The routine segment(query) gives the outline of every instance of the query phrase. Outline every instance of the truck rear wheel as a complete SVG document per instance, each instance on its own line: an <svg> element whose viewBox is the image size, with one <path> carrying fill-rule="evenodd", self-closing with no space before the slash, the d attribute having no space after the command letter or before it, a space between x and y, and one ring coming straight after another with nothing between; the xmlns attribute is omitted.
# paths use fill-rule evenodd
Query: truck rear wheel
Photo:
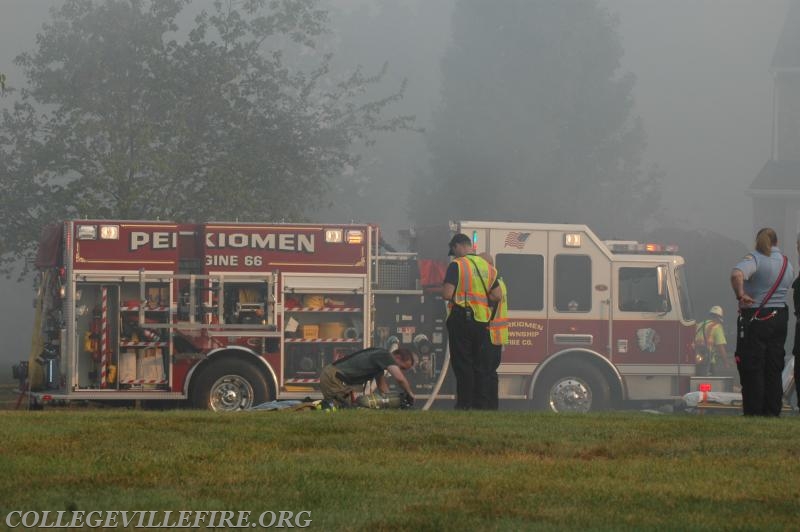
<svg viewBox="0 0 800 532"><path fill-rule="evenodd" d="M208 409L215 411L233 411L244 410L269 400L271 393L263 374L256 369L252 364L239 360L218 360L202 371L193 389L192 403L195 408Z"/></svg>
<svg viewBox="0 0 800 532"><path fill-rule="evenodd" d="M571 365L559 365L552 368L548 368L534 390L533 405L538 410L548 410L554 412L574 412L583 413L608 409L610 402L610 386L599 370L590 365L586 365L578 367Z"/></svg>

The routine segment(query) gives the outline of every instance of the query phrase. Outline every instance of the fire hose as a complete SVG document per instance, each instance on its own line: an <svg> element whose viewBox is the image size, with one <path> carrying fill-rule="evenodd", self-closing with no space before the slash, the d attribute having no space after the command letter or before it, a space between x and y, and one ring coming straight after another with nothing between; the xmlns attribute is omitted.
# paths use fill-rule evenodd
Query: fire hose
<svg viewBox="0 0 800 532"><path fill-rule="evenodd" d="M449 347L449 340L445 351L445 356L439 377L429 397L421 410L425 411L429 410L438 395L441 387L446 376L449 365L450 352ZM445 301L445 307L447 304Z"/></svg>

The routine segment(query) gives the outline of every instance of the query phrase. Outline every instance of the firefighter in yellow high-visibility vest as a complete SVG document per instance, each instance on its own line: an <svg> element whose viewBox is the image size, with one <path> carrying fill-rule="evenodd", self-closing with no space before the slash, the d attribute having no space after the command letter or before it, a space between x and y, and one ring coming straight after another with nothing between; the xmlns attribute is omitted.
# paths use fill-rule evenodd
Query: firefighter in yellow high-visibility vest
<svg viewBox="0 0 800 532"><path fill-rule="evenodd" d="M488 327L488 332L486 336L485 355L483 359L484 365L481 370L482 378L482 387L485 391L479 394L487 399L486 409L497 410L499 406L498 376L497 370L501 362L503 346L508 344L509 335L508 328L507 288L498 271L498 283L502 293L500 301L491 306L492 312ZM483 253L479 255L492 265L495 263L489 253Z"/></svg>
<svg viewBox="0 0 800 532"><path fill-rule="evenodd" d="M467 235L458 233L449 242L450 254L456 257L448 266L443 284L442 295L448 302L448 311L447 324L451 365L456 378L456 409L488 408L486 398L479 395L484 390L478 385L481 379L487 331L491 315L490 304L500 301L502 295L495 268L484 259L473 254L472 240Z"/></svg>
<svg viewBox="0 0 800 532"><path fill-rule="evenodd" d="M708 318L696 325L695 340L696 364L696 375L700 376L719 375L719 365L723 364L726 369L730 368L726 350L727 341L722 327L723 319L723 310L720 306L716 305L709 310Z"/></svg>

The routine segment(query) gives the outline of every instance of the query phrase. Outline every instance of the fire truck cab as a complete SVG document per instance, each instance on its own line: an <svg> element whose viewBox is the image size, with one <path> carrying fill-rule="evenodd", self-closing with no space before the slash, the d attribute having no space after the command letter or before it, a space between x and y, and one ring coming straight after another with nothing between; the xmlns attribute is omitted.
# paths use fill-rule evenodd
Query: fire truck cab
<svg viewBox="0 0 800 532"><path fill-rule="evenodd" d="M531 400L536 407L558 411L585 411L609 408L630 400L675 400L688 390L695 363L693 345L695 327L682 258L672 248L626 241L601 241L588 227L580 225L532 224L462 221L453 228L471 237L475 251L490 253L508 289L509 344L505 347L498 373L501 398Z"/></svg>

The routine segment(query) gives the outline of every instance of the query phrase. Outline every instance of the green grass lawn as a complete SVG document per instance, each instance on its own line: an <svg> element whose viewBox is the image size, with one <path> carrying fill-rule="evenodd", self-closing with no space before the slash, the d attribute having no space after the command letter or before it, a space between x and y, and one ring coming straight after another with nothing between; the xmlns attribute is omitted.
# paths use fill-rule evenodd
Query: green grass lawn
<svg viewBox="0 0 800 532"><path fill-rule="evenodd" d="M12 510L249 510L254 516L269 510L311 511L311 530L421 530L685 529L796 530L800 527L800 417L754 419L731 416L656 415L639 413L612 413L600 415L553 415L523 412L379 411L300 412L247 412L223 415L200 411L77 410L50 409L43 412L0 412L0 511L3 519Z"/></svg>

